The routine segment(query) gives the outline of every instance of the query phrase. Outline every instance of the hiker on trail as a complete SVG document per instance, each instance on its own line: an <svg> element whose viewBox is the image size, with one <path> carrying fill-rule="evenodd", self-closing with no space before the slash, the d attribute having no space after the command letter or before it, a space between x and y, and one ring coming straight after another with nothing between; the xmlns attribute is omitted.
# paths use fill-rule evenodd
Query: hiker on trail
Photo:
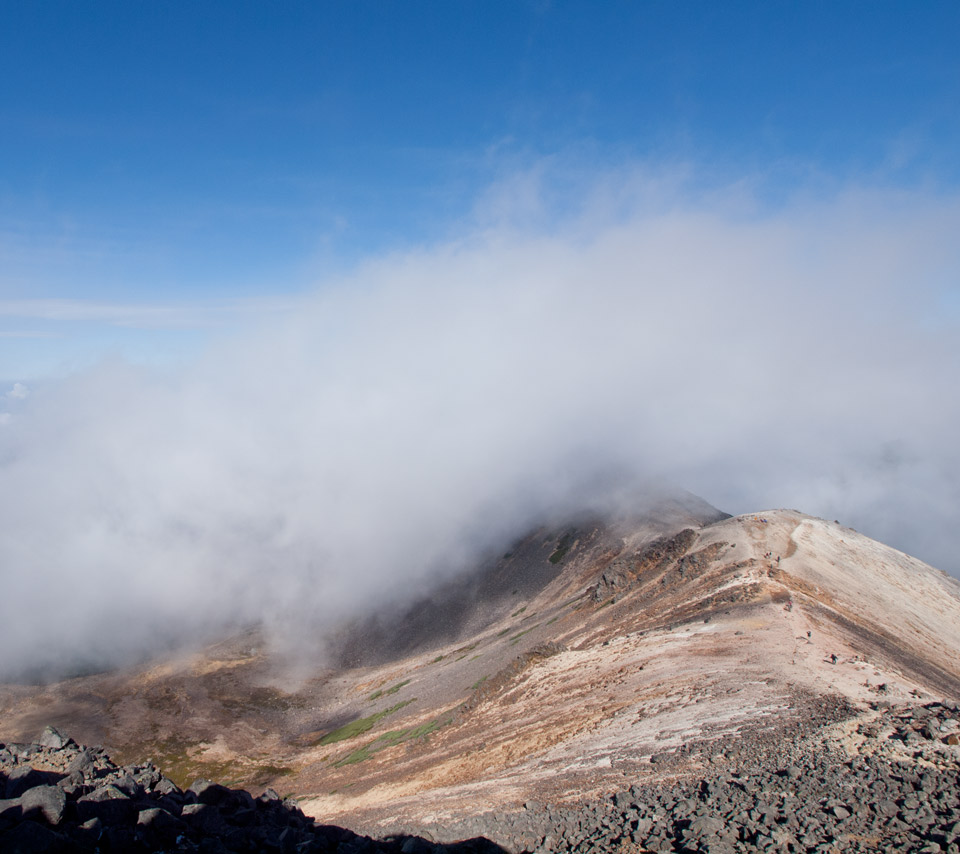
<svg viewBox="0 0 960 854"><path fill-rule="evenodd" d="M836 654L831 654L831 661L834 666L837 662L838 658Z"/></svg>

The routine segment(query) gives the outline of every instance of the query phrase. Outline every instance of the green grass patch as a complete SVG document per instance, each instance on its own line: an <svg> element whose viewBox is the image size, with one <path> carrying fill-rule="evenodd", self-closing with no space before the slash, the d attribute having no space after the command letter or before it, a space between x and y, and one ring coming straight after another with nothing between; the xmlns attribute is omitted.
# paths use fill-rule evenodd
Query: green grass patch
<svg viewBox="0 0 960 854"><path fill-rule="evenodd" d="M539 626L539 623L532 626L525 630L518 633L510 638L510 642L512 645L516 645L522 637L529 633Z"/></svg>
<svg viewBox="0 0 960 854"><path fill-rule="evenodd" d="M443 654L439 655L434 659L433 659L431 663L434 664L438 663L443 660L445 657Z"/></svg>
<svg viewBox="0 0 960 854"><path fill-rule="evenodd" d="M514 612L514 613L510 616L515 618L527 610L527 606L522 606Z"/></svg>
<svg viewBox="0 0 960 854"><path fill-rule="evenodd" d="M470 688L470 690L475 690L481 686L489 677L489 674L485 675L475 682Z"/></svg>
<svg viewBox="0 0 960 854"><path fill-rule="evenodd" d="M448 715L444 718L437 718L415 727L385 732L369 743L353 751L345 757L332 765L338 768L354 764L367 760L381 750L413 740L424 738L436 730L452 721L452 716Z"/></svg>
<svg viewBox="0 0 960 854"><path fill-rule="evenodd" d="M568 552L573 538L571 533L565 533L560 539L553 553L549 556L548 560L553 564L559 564Z"/></svg>
<svg viewBox="0 0 960 854"><path fill-rule="evenodd" d="M498 632L497 637L502 637L509 633L511 631L511 627L508 627L502 630L503 631Z"/></svg>
<svg viewBox="0 0 960 854"><path fill-rule="evenodd" d="M411 679L406 679L386 689L380 689L369 695L368 700L373 701L378 699L383 696L397 693L401 688L410 683Z"/></svg>
<svg viewBox="0 0 960 854"><path fill-rule="evenodd" d="M328 733L320 738L313 746L326 745L353 738L368 731L381 720L413 702L413 698L397 704L389 708L360 719L355 720Z"/></svg>
<svg viewBox="0 0 960 854"><path fill-rule="evenodd" d="M556 622L560 619L561 615L559 614L549 620L546 624L546 625L550 625Z"/></svg>

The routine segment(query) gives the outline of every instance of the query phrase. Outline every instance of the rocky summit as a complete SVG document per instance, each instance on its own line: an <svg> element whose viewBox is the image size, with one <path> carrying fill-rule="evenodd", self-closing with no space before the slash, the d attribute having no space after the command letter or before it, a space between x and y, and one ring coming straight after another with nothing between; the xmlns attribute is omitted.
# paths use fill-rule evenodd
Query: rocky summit
<svg viewBox="0 0 960 854"><path fill-rule="evenodd" d="M943 573L834 522L783 509L730 517L694 500L613 519L576 518L539 528L497 551L464 575L422 588L387 610L347 620L324 639L324 660L289 669L256 628L206 647L115 672L83 675L50 684L0 684L0 740L4 740L0 850L41 850L44 844L117 850L440 851L712 852L957 851L960 837L960 584ZM50 729L34 744L45 724L110 752L79 747Z"/></svg>

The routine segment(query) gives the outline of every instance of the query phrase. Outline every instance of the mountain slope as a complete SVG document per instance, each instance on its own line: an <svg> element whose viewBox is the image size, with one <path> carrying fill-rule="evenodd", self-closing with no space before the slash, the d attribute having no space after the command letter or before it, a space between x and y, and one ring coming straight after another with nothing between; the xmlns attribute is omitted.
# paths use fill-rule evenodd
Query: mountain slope
<svg viewBox="0 0 960 854"><path fill-rule="evenodd" d="M267 786L299 795L306 812L373 830L515 805L531 798L554 800L619 789L626 781L724 766L741 752L835 724L842 742L845 720L870 714L871 705L960 697L960 586L938 571L837 524L783 510L732 518L684 512L652 520L581 521L533 533L458 586L436 590L428 601L348 627L334 644L336 665L294 685L284 683L254 634L222 643L200 655L124 673L78 679L45 687L3 686L0 695L6 739L16 738L54 722L82 741L102 741L122 758L153 756L171 772Z"/></svg>

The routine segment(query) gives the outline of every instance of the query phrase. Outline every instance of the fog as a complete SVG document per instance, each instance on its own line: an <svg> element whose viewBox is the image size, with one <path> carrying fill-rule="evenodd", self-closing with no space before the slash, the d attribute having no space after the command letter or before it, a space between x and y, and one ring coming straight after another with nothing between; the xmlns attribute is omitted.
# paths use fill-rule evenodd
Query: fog
<svg viewBox="0 0 960 854"><path fill-rule="evenodd" d="M633 179L613 193L605 182L569 216L553 216L545 196L526 182L503 183L447 241L369 260L293 302L290 310L224 333L187 366L160 369L105 359L91 370L31 386L9 384L0 411L0 672L68 662L121 662L152 648L258 620L279 646L303 639L302 656L318 655L310 639L350 614L423 588L543 518L604 497L598 484L689 490L731 514L787 506L846 523L957 575L956 534L960 501L958 301L960 199L862 188L768 205L740 186L696 196Z"/></svg>

